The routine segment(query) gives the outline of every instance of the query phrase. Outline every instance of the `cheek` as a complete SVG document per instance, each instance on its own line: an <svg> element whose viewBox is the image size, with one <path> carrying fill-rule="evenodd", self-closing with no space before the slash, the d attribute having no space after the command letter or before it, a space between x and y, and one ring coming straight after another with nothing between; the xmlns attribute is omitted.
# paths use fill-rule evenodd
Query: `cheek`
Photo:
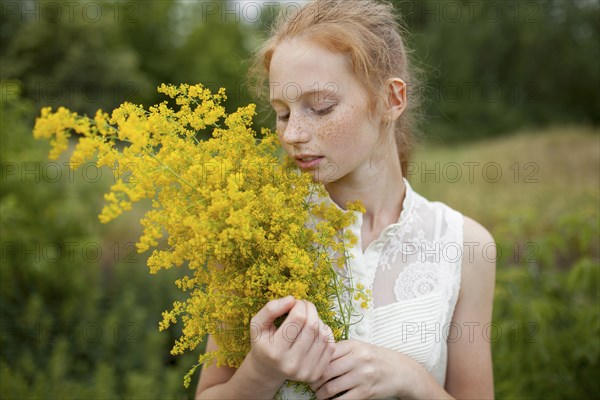
<svg viewBox="0 0 600 400"><path fill-rule="evenodd" d="M367 145L367 132L363 130L364 120L356 116L349 112L341 115L337 118L326 123L318 130L317 135L320 142L335 150L354 149L354 148Z"/></svg>

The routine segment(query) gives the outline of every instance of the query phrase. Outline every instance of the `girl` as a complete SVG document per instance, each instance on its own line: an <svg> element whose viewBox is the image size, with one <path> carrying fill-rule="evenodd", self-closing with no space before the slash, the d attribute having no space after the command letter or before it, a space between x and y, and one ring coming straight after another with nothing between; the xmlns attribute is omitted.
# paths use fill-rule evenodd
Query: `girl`
<svg viewBox="0 0 600 400"><path fill-rule="evenodd" d="M287 380L308 382L319 398L362 399L394 397L422 399L441 398L493 398L491 351L483 329L491 320L496 262L488 250L494 239L481 225L439 202L430 202L414 192L405 177L411 142L411 117L415 102L406 95L411 78L407 56L391 4L374 0L313 0L294 15L280 15L275 24L272 35L258 54L257 64L268 75L271 104L277 115L277 131L285 151L296 160L298 167L313 174L314 179L324 183L331 200L339 206L360 199L366 209L351 228L360 241L351 251L350 266L355 281L372 290L372 299L352 326L349 340L333 343L328 338L330 333L311 303L289 297L268 302L254 317L252 322L264 328L261 333L253 332L251 351L238 369L212 366L203 369L197 391L197 399L273 398ZM284 324L295 323L302 327L295 337L285 337L274 325L275 319L287 313ZM209 338L208 350L216 349L214 342Z"/></svg>

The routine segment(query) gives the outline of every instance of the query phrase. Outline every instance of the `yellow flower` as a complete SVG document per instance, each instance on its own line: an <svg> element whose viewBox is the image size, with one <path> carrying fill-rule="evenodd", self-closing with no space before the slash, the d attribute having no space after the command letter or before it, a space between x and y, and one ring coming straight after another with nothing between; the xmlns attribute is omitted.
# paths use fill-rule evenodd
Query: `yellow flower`
<svg viewBox="0 0 600 400"><path fill-rule="evenodd" d="M262 128L260 140L251 128L256 105L250 104L227 115L222 103L227 97L223 88L214 94L200 84L175 86L162 84L157 90L174 100L178 107L173 109L163 102L148 109L129 103L122 104L109 115L99 110L93 119L78 116L62 107L55 112L48 108L42 109L33 131L35 137L51 140L50 157L57 157L67 149L69 137L74 133L80 138L70 162L77 166L97 156L97 165L112 168L116 180L105 197L106 204L99 217L103 223L113 220L142 199L152 199L152 209L146 212L141 220L144 230L136 245L139 252L152 250L147 262L150 274L174 267L185 268L185 275L175 283L186 295L183 301L174 303L172 309L164 312L158 329L163 330L178 322L182 324L182 334L172 348L173 355L194 350L207 334L211 334L220 348L216 352L200 355L198 363L210 362L237 367L250 349L249 321L269 300L290 295L313 302L324 322L331 327L337 340L347 337L352 307L341 303L344 291L363 306L368 305L369 295L360 284L353 288L350 274L339 274L349 256L347 247L358 240L348 228L354 221L354 214L310 200L326 193L322 185L314 184L310 175L301 173L286 159L283 163L278 157L278 140L275 132ZM212 139L198 142L197 132L204 129L212 131ZM361 211L361 205L349 203L348 210ZM195 365L186 376L184 383L188 384Z"/></svg>

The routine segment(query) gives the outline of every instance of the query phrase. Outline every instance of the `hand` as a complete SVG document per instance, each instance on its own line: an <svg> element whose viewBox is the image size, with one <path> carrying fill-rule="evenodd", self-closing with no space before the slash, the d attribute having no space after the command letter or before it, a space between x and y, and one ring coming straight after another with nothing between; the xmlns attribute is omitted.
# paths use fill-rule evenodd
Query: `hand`
<svg viewBox="0 0 600 400"><path fill-rule="evenodd" d="M408 387L411 381L411 369L420 367L417 362L395 351L356 340L345 340L337 343L331 362L321 378L311 384L311 388L315 391L318 399L325 399L330 398L338 394L343 393L338 399L366 399L402 396L407 392L403 389Z"/></svg>
<svg viewBox="0 0 600 400"><path fill-rule="evenodd" d="M289 296L286 298L270 301L255 315L251 322L251 337L252 347L248 356L254 367L263 374L282 381L286 379L303 382L313 382L320 378L329 364L335 349L332 330L321 321L314 305L308 301L297 300ZM278 329L274 324L275 319L289 312L287 317Z"/></svg>

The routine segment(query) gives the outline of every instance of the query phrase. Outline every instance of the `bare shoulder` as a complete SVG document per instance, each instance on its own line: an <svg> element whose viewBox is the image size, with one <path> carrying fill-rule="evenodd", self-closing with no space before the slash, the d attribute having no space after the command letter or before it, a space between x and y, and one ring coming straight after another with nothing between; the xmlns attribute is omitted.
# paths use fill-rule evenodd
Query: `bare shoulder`
<svg viewBox="0 0 600 400"><path fill-rule="evenodd" d="M483 244L489 243L493 244L494 240L490 232L478 222L469 217L464 216L464 242L475 242Z"/></svg>
<svg viewBox="0 0 600 400"><path fill-rule="evenodd" d="M462 273L460 289L457 306L464 309L469 309L472 307L478 308L485 307L486 313L491 311L496 277L496 259L497 255L496 244L490 232L479 223L471 218L464 216L463 236L464 248L462 263Z"/></svg>
<svg viewBox="0 0 600 400"><path fill-rule="evenodd" d="M464 219L463 236L464 248L462 264L462 281L459 299L466 297L484 299L485 298L489 299L494 287L496 266L497 251L496 244L493 237L489 231L475 220L465 216Z"/></svg>

